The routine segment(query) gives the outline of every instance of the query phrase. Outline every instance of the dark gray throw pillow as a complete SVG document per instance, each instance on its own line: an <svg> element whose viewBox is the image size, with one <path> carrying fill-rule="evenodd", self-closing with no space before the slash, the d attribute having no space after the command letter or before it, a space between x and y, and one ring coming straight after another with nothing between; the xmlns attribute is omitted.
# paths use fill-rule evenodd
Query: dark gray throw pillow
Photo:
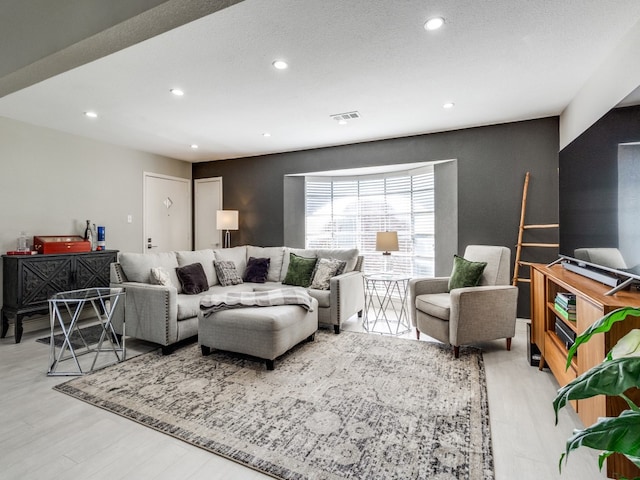
<svg viewBox="0 0 640 480"><path fill-rule="evenodd" d="M270 264L270 258L260 258L250 257L247 264L243 278L243 282L258 283L265 283L268 276L268 272Z"/></svg>
<svg viewBox="0 0 640 480"><path fill-rule="evenodd" d="M183 293L191 295L201 293L208 290L208 281L202 265L199 262L185 266L176 268L176 273L183 289Z"/></svg>

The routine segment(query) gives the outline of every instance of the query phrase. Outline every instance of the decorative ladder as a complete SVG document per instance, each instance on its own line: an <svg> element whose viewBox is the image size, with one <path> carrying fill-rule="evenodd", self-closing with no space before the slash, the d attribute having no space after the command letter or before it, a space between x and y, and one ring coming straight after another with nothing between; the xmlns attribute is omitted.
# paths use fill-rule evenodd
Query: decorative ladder
<svg viewBox="0 0 640 480"><path fill-rule="evenodd" d="M536 224L526 225L525 220L528 186L530 177L530 173L526 172L523 190L521 212L518 236L514 269L514 273L512 283L513 286L517 286L518 282L530 283L530 279L519 277L519 271L521 266L528 266L532 263L521 260L522 249L527 247L550 248L559 248L559 243L531 243L523 242L523 235L525 230L536 229L543 229L558 228L560 224Z"/></svg>

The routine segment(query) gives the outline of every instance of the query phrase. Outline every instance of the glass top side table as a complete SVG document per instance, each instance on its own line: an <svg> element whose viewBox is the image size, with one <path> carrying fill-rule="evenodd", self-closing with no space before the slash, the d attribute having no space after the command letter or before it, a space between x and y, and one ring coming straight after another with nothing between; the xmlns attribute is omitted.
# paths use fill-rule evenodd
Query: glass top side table
<svg viewBox="0 0 640 480"><path fill-rule="evenodd" d="M99 356L103 360L106 355L112 359L111 363L99 363L99 368L123 361L126 357L124 323L121 337L116 334L112 324L114 313L119 309L124 307L124 288L88 288L54 294L49 300L50 322L51 333L48 376L81 375L95 370ZM101 329L99 340L95 343L88 341L82 333L78 325L78 321L83 310L88 306ZM54 336L57 326L62 330L63 340L61 346L55 344ZM87 367L87 363L80 360L84 355L93 356L91 364ZM69 364L75 369L64 371L58 370Z"/></svg>
<svg viewBox="0 0 640 480"><path fill-rule="evenodd" d="M409 281L411 277L403 275L397 275L386 273L364 274L365 298L365 306L363 314L363 328L368 332L395 335L404 334L410 330L407 306L407 298Z"/></svg>

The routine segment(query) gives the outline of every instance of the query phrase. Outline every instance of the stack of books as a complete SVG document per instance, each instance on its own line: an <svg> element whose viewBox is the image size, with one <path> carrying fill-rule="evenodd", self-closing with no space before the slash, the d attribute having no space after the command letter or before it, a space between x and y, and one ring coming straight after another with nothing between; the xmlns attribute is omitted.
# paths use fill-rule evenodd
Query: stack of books
<svg viewBox="0 0 640 480"><path fill-rule="evenodd" d="M564 320L575 322L576 320L576 295L569 293L560 292L556 294L555 303L555 308L556 310Z"/></svg>

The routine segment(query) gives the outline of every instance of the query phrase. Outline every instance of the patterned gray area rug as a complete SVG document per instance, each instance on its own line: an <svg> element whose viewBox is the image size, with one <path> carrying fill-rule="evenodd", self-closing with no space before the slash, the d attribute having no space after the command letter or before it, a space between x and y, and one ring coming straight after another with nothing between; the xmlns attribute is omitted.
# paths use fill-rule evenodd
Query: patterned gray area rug
<svg viewBox="0 0 640 480"><path fill-rule="evenodd" d="M484 365L481 354L477 349L461 348L460 359L454 359L451 350L434 343L349 332L338 335L319 331L314 342L303 343L277 360L275 371L266 371L263 362L249 357L219 352L203 358L197 345L186 346L167 356L152 352L59 385L55 389L275 477L285 479L376 479L489 480L494 478Z"/></svg>

